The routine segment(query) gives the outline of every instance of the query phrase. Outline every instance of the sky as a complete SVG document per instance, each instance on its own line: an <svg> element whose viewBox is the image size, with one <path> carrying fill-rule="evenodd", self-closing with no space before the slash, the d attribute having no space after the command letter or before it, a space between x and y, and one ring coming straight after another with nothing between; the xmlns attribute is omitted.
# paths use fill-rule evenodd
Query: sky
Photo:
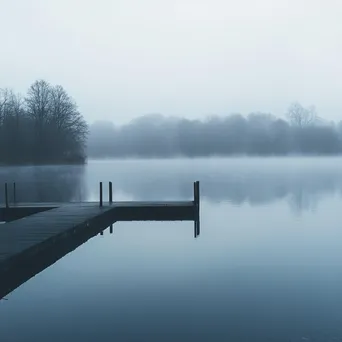
<svg viewBox="0 0 342 342"><path fill-rule="evenodd" d="M209 115L246 114L255 111L270 112L282 117L292 101L300 101L304 106L315 105L319 116L329 120L342 120L342 1L338 0L107 0L0 0L0 88L9 87L23 94L35 79L44 79L53 84L61 84L73 96L86 119L90 122L97 120L110 120L118 124L125 123L138 116L153 113L191 118L203 118Z"/></svg>

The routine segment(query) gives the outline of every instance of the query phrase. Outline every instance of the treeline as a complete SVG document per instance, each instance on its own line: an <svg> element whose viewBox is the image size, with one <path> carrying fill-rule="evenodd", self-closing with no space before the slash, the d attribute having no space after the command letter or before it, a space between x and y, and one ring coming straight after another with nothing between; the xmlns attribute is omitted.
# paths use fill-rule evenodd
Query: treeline
<svg viewBox="0 0 342 342"><path fill-rule="evenodd" d="M109 122L97 122L91 125L88 152L90 157L133 157L137 156L146 157L196 156L225 155L288 155L293 154L316 155L330 155L342 153L342 123L325 122L318 117L313 107L305 108L298 103L294 103L289 108L286 114L286 119L277 118L271 114L259 113L253 113L245 117L239 114L235 114L224 117L212 117L202 121L176 118L167 118L160 115L151 115L138 118L128 124L118 127Z"/></svg>
<svg viewBox="0 0 342 342"><path fill-rule="evenodd" d="M86 157L85 150L88 129L87 124L78 110L75 102L60 85L54 86L43 80L37 80L30 86L25 97L15 93L9 89L0 89L0 164L20 164L67 163L83 163Z"/></svg>

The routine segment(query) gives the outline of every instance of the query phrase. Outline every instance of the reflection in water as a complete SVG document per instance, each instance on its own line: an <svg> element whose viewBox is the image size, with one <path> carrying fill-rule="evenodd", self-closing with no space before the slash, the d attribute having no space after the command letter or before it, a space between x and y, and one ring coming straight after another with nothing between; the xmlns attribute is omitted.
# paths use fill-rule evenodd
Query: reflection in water
<svg viewBox="0 0 342 342"><path fill-rule="evenodd" d="M104 238L94 238L29 281L8 296L8 301L0 302L0 341L114 341L228 341L246 342L255 341L293 342L306 341L342 341L342 251L341 247L342 235L341 162L338 158L277 159L138 161L90 162L85 169L84 178L89 191L86 199L96 199L99 181L113 180L114 199L169 199L192 198L192 180L201 180L201 222L202 230L200 239L192 239L190 222L123 222L115 223L115 238L105 231ZM299 217L289 211L289 205L297 211L307 211Z"/></svg>
<svg viewBox="0 0 342 342"><path fill-rule="evenodd" d="M16 182L16 196L17 202L58 202L81 201L87 199L85 178L84 180L85 166L28 166L24 167L0 167L0 185L3 189L5 182L9 183L8 186L9 203L13 202L13 182ZM0 191L0 203L4 203L4 191Z"/></svg>
<svg viewBox="0 0 342 342"><path fill-rule="evenodd" d="M154 160L140 161L120 161L92 162L88 167L90 189L96 189L93 198L97 198L95 178L108 179L113 180L114 194L120 193L130 198L141 200L154 200L192 198L193 195L191 185L196 178L201 182L201 198L216 203L227 201L239 206L245 203L252 205L265 205L278 200L286 200L292 209L299 213L305 210L314 209L323 197L342 193L342 161L338 158L291 158L245 159L220 159L170 160L158 161ZM115 199L121 199L118 195Z"/></svg>
<svg viewBox="0 0 342 342"><path fill-rule="evenodd" d="M98 182L103 180L106 193L107 181L113 181L114 200L140 200L187 199L193 197L192 182L198 179L201 183L201 198L216 203L227 201L239 206L245 203L252 205L266 205L277 200L286 200L292 209L298 213L307 210L314 210L323 197L342 193L342 161L337 158L290 158L242 159L149 160L139 161L123 161L119 160L96 162L91 160L87 166L52 166L0 168L0 187L6 182L12 183L14 180L17 184L17 197L19 202L59 202L93 200L98 200ZM9 184L9 197L13 199L12 184ZM4 192L0 190L0 202L4 202Z"/></svg>

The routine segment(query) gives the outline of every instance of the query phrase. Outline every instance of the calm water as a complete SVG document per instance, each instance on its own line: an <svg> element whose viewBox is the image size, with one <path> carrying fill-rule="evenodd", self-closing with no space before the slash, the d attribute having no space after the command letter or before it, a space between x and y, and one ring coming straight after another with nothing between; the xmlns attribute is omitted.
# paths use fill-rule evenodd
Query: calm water
<svg viewBox="0 0 342 342"><path fill-rule="evenodd" d="M17 181L19 200L38 201L96 200L98 196L98 181L113 181L114 197L119 200L139 199L186 199L192 197L192 181L201 180L201 237L193 240L193 223L115 223L113 236L106 231L103 237L94 238L7 296L8 301L0 301L0 341L207 341L342 341L342 159L289 158L285 159L229 159L148 161L93 161L84 167L42 167L0 168L0 183Z"/></svg>

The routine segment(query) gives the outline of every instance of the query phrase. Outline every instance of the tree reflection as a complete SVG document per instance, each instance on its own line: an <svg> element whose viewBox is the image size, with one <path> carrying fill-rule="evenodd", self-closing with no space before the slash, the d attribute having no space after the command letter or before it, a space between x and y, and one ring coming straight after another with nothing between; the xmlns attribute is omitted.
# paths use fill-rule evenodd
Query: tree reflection
<svg viewBox="0 0 342 342"><path fill-rule="evenodd" d="M13 202L13 182L16 182L16 196L17 202L59 202L82 201L87 200L87 194L86 183L84 177L85 166L29 166L25 167L20 167L0 168L0 186L4 187L4 183L8 182L9 203ZM4 204L4 190L0 191L0 201Z"/></svg>

